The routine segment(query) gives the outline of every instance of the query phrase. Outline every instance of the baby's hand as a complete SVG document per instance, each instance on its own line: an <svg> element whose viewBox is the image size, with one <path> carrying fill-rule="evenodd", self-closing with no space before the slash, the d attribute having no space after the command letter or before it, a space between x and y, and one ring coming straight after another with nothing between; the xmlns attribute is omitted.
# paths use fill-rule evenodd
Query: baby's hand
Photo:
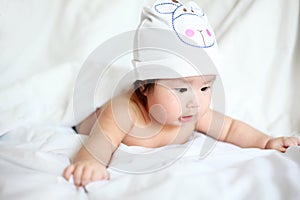
<svg viewBox="0 0 300 200"><path fill-rule="evenodd" d="M265 149L275 149L284 153L288 147L295 146L300 146L300 139L296 137L279 137L277 138L273 138L268 141L265 147Z"/></svg>
<svg viewBox="0 0 300 200"><path fill-rule="evenodd" d="M70 165L64 170L64 174L63 175L66 180L69 180L70 177L73 173L73 177L74 183L77 187L88 185L87 184L92 181L103 180L108 180L109 178L109 174L105 166L101 164L96 160L92 159L88 160L85 160L76 162Z"/></svg>

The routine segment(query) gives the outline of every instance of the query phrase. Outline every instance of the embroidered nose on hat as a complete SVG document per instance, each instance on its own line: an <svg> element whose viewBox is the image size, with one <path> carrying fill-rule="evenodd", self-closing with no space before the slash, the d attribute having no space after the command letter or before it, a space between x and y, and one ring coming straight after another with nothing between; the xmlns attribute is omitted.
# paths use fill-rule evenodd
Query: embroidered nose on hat
<svg viewBox="0 0 300 200"><path fill-rule="evenodd" d="M185 4L175 0L159 0L150 8L144 8L142 13L141 22L136 31L134 43L134 56L133 63L137 72L138 79L143 80L157 78L176 78L192 76L217 74L216 68L217 58L217 52L218 48L214 32L208 22L206 14L193 2L189 2Z"/></svg>

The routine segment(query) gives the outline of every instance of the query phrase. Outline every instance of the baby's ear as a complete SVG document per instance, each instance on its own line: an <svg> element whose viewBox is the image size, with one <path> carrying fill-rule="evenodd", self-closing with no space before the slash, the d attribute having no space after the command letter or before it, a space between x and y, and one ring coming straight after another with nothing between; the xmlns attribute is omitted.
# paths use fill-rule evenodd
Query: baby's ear
<svg viewBox="0 0 300 200"><path fill-rule="evenodd" d="M178 1L174 0L167 0L169 1L163 0L159 0L154 4L154 8L158 13L163 14L172 14L175 10L177 7L181 5Z"/></svg>

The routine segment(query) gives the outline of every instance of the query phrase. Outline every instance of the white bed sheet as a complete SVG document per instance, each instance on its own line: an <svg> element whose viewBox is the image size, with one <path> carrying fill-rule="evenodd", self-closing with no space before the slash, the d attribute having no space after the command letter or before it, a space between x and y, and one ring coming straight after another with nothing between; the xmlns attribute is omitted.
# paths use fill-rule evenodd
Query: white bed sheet
<svg viewBox="0 0 300 200"><path fill-rule="evenodd" d="M130 174L115 169L130 169L133 163L138 163L144 160L133 157L124 157L120 150L115 153L109 169L111 176L111 180L91 183L86 186L87 193L83 188L76 189L72 181L66 181L62 176L63 169L69 164L69 160L81 146L81 142L85 137L74 133L72 129L64 127L49 127L21 127L0 137L0 189L1 199L46 199L125 199L231 199L271 199L275 200L288 199L299 199L300 191L299 187L300 171L300 147L291 148L284 154L272 150L244 149L218 141L208 156L204 157L199 156L204 141L208 138L202 134L198 134L182 157L171 165L152 173ZM156 149L139 148L122 145L119 148L135 154L147 151L148 154ZM179 145L176 149L172 146L163 147L162 151L168 151L168 155L180 148L187 148L183 145ZM159 158L146 158L149 163ZM170 158L166 155L165 160ZM162 156L158 159L164 160Z"/></svg>

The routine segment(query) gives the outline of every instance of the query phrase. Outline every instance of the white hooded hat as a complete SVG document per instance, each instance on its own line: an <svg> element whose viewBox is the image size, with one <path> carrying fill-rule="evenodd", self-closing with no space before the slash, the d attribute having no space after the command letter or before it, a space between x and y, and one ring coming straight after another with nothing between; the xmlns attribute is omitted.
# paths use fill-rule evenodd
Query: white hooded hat
<svg viewBox="0 0 300 200"><path fill-rule="evenodd" d="M136 31L134 42L134 56L133 63L137 73L137 79L141 80L152 79L177 78L201 75L209 75L218 74L216 69L217 63L218 47L213 30L209 24L206 16L198 6L193 2L189 2L185 4L175 0L159 0L150 8L144 8L142 13L141 22Z"/></svg>

